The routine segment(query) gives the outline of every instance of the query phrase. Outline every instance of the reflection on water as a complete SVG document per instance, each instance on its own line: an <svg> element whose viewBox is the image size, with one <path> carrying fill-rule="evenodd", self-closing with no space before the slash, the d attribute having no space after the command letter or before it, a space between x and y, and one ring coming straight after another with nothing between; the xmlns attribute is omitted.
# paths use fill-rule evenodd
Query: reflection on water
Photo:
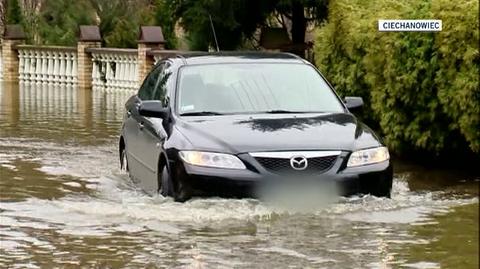
<svg viewBox="0 0 480 269"><path fill-rule="evenodd" d="M111 139L118 134L119 128L122 118L122 110L124 102L132 93L123 91L116 93L108 93L100 91L79 91L74 88L66 86L30 85L3 85L4 89L0 91L1 96L0 100L1 110L0 118L1 137L17 137L36 138L40 140L53 141L64 143L100 144Z"/></svg>
<svg viewBox="0 0 480 269"><path fill-rule="evenodd" d="M479 218L479 205L476 203L464 206L458 207L446 214L439 215L432 218L432 225L411 225L410 233L416 237L425 241L425 244L413 244L402 256L409 259L409 263L420 264L425 260L436 261L444 268L478 268L479 262L479 244L478 240L479 230L478 222Z"/></svg>
<svg viewBox="0 0 480 269"><path fill-rule="evenodd" d="M422 170L413 166L402 167L395 175L393 199L381 199L369 196L344 198L334 204L307 212L298 212L253 199L195 199L183 204L159 196L150 197L138 190L118 169L116 144L122 117L123 104L131 93L107 93L100 91L78 91L72 88L44 86L4 86L0 91L0 268L101 267L129 267L250 268L254 267L271 268L297 267L326 268L395 268L401 266L413 268L478 268L478 177L455 174L459 179L452 180L453 174ZM442 180L425 180L439 177L443 174Z"/></svg>

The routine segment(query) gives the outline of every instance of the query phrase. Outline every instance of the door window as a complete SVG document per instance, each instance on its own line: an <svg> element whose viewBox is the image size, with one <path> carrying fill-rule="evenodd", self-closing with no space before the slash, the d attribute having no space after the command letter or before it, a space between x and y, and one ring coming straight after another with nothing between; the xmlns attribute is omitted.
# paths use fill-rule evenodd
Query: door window
<svg viewBox="0 0 480 269"><path fill-rule="evenodd" d="M147 77L144 81L138 93L138 97L142 100L152 100L153 93L159 77L159 75L162 70L163 65L159 65L161 66L156 67Z"/></svg>
<svg viewBox="0 0 480 269"><path fill-rule="evenodd" d="M167 84L169 79L172 74L172 70L170 67L170 63L166 62L163 66L162 71L161 71L159 76L154 90L152 94L152 100L160 100L164 106L166 106L168 102L167 93Z"/></svg>

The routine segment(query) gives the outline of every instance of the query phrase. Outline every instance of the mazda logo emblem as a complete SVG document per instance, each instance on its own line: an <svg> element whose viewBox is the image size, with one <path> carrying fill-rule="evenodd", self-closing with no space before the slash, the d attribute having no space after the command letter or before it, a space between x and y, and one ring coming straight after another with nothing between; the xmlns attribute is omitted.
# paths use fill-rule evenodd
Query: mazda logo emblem
<svg viewBox="0 0 480 269"><path fill-rule="evenodd" d="M290 160L290 164L293 169L296 170L305 170L308 166L308 162L306 157L302 156L293 156Z"/></svg>

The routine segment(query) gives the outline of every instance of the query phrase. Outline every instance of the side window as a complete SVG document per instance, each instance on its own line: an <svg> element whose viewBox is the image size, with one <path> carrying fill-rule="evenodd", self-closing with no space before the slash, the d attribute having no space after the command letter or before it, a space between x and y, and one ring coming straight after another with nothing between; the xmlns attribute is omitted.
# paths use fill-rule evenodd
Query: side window
<svg viewBox="0 0 480 269"><path fill-rule="evenodd" d="M152 95L152 99L154 100L158 100L162 101L163 105L166 106L168 102L167 97L167 84L168 80L172 74L172 70L170 67L170 63L166 62L165 65L164 65L156 83L156 85Z"/></svg>
<svg viewBox="0 0 480 269"><path fill-rule="evenodd" d="M153 93L158 79L159 75L163 68L163 65L160 65L151 72L144 81L138 93L138 97L142 100L152 100Z"/></svg>

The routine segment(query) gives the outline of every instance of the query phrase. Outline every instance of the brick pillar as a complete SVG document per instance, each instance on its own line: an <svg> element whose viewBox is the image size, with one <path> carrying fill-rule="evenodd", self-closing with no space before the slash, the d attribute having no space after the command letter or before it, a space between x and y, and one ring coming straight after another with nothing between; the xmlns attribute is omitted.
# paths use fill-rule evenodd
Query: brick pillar
<svg viewBox="0 0 480 269"><path fill-rule="evenodd" d="M92 85L92 75L93 63L91 57L91 53L87 52L87 49L90 48L101 47L101 42L83 42L79 41L77 44L77 61L78 87L82 89L91 89Z"/></svg>
<svg viewBox="0 0 480 269"><path fill-rule="evenodd" d="M5 29L2 46L3 70L3 81L8 82L18 82L19 78L19 63L18 52L16 49L16 45L23 44L25 43L25 35L21 26L19 25L7 25Z"/></svg>
<svg viewBox="0 0 480 269"><path fill-rule="evenodd" d="M138 58L137 62L138 66L138 77L137 81L139 86L141 85L144 79L148 73L151 69L154 63L153 57L151 57L148 53L152 48L146 44L142 43L138 43Z"/></svg>
<svg viewBox="0 0 480 269"><path fill-rule="evenodd" d="M101 47L101 37L100 32L98 26L80 26L80 34L79 39L77 43L77 60L78 88L87 90L92 88L92 74L93 64L92 60L91 55L88 51L89 48L96 48Z"/></svg>
<svg viewBox="0 0 480 269"><path fill-rule="evenodd" d="M148 53L149 51L154 50L160 50L164 49L164 43L165 43L161 27L157 26L140 26L140 31L138 43L138 57L137 61L138 67L138 84L141 85L143 81L146 76L150 71L153 66L154 62L153 56Z"/></svg>

